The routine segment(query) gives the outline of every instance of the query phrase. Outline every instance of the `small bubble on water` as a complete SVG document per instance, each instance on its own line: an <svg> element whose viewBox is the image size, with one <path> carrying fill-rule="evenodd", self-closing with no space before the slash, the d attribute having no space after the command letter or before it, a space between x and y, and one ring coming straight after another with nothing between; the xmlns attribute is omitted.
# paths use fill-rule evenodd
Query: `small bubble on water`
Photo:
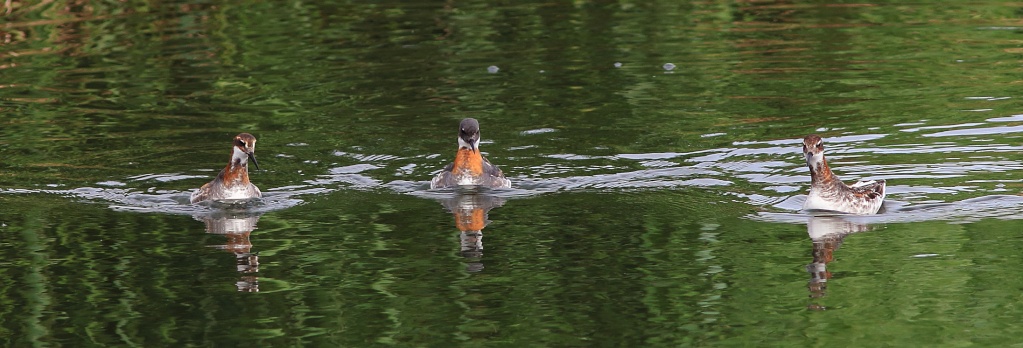
<svg viewBox="0 0 1023 348"><path fill-rule="evenodd" d="M492 65L487 68L488 73L497 73L500 69L499 67Z"/></svg>
<svg viewBox="0 0 1023 348"><path fill-rule="evenodd" d="M675 65L671 63L665 63L662 67L663 69L667 71L671 71L675 69L676 65Z"/></svg>
<svg viewBox="0 0 1023 348"><path fill-rule="evenodd" d="M616 62L612 65L616 68L618 68L622 67L623 64L620 62Z"/></svg>
<svg viewBox="0 0 1023 348"><path fill-rule="evenodd" d="M540 75L541 74L545 73L545 70L539 70Z"/></svg>

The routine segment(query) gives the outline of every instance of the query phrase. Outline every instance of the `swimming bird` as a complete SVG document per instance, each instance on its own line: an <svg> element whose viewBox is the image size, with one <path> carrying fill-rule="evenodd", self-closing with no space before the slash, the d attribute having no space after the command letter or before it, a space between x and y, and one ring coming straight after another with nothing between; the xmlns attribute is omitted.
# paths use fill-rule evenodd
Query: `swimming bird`
<svg viewBox="0 0 1023 348"><path fill-rule="evenodd" d="M239 200L257 198L261 197L261 191L249 181L247 166L249 160L258 170L258 164L254 155L254 150L256 138L248 133L240 133L234 139L232 156L230 161L214 180L204 185L192 193L190 197L190 202L195 203L210 200Z"/></svg>
<svg viewBox="0 0 1023 348"><path fill-rule="evenodd" d="M804 210L816 209L821 210L828 210L861 215L876 214L880 208L885 197L886 187L886 181L882 179L858 182L852 185L845 185L831 170L824 156L823 140L820 136L813 134L804 137L802 150L811 174L811 184L809 193L803 206Z"/></svg>
<svg viewBox="0 0 1023 348"><path fill-rule="evenodd" d="M479 149L480 137L479 122L473 118L467 118L460 121L458 140L459 147L454 162L445 167L431 182L431 189L452 187L463 185L471 185L495 188L511 188L511 181L505 177L502 171L482 156Z"/></svg>

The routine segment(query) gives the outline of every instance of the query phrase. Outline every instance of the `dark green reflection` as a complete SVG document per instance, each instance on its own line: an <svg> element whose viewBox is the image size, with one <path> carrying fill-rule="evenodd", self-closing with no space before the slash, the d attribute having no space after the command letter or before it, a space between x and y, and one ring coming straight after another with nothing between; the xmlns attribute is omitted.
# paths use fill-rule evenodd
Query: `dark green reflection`
<svg viewBox="0 0 1023 348"><path fill-rule="evenodd" d="M748 346L1002 346L1019 340L1019 207L1007 205L991 215L969 215L972 204L957 206L967 213L925 221L881 220L833 245L808 239L806 225L750 219L805 191L805 173L792 140L815 131L834 141L836 169L846 178L880 175L890 178L891 198L909 207L1020 193L1018 66L1020 5L1009 2L803 2L553 1L537 2L441 1L162 2L130 0L81 2L11 1L0 32L0 345L85 346L672 346L721 345ZM251 179L266 191L302 201L300 205L255 216L199 216L127 212L107 207L117 198L188 192L210 179L230 155L224 141L243 130L259 137L261 169ZM449 160L454 147L453 125L466 116L481 119L487 155L526 192L495 202L445 202L395 193L413 191ZM809 283L805 266L828 252L826 293Z"/></svg>

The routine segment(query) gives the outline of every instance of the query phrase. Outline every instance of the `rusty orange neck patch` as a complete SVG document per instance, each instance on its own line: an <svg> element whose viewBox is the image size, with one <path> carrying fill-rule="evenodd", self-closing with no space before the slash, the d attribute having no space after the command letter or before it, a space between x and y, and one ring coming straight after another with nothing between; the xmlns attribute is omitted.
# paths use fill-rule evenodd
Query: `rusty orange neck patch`
<svg viewBox="0 0 1023 348"><path fill-rule="evenodd" d="M826 182L834 179L833 175L826 161L826 160L821 162L821 163L818 167L811 171L811 182Z"/></svg>
<svg viewBox="0 0 1023 348"><path fill-rule="evenodd" d="M235 182L239 182L244 185L248 185L250 182L246 168L240 165L236 166L231 164L229 164L224 171L223 181L225 185L230 186Z"/></svg>
<svg viewBox="0 0 1023 348"><path fill-rule="evenodd" d="M457 152L452 170L453 173L459 173L465 171L471 172L473 176L483 175L483 160L481 155L479 152L464 148L460 148Z"/></svg>

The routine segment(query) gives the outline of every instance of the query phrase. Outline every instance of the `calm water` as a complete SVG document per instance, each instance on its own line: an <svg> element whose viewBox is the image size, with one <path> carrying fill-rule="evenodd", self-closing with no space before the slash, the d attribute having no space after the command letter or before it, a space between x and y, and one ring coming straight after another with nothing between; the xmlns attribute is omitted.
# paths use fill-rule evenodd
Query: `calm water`
<svg viewBox="0 0 1023 348"><path fill-rule="evenodd" d="M329 2L129 1L110 2L14 2L0 25L0 340L6 346L761 346L999 346L1019 343L1023 255L1023 107L1019 90L1023 59L1023 7L1013 2L842 3L622 1L487 2ZM809 177L798 150L801 136L824 135L831 164L844 179L881 178L889 180L889 198L881 214L867 217L815 216L799 211ZM481 119L484 152L514 180L514 189L476 192L428 191L428 179L453 158L457 125L464 116ZM187 205L189 192L211 179L229 158L231 136L243 131L257 135L260 169L251 178L267 194L263 203L245 207Z"/></svg>

